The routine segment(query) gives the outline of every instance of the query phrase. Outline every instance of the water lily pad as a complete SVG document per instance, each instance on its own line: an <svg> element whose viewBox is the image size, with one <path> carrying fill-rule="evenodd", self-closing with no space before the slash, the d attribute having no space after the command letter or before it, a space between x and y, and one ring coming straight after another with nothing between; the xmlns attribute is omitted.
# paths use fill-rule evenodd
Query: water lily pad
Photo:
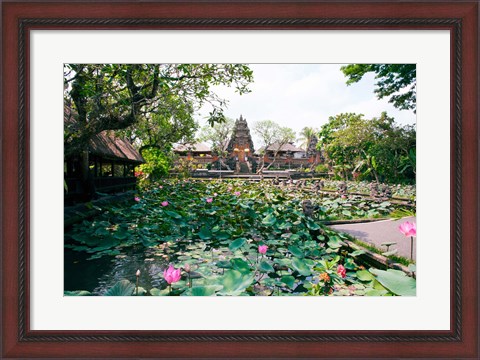
<svg viewBox="0 0 480 360"><path fill-rule="evenodd" d="M230 261L234 269L242 273L249 273L250 271L250 267L249 263L244 260L240 258L234 258L230 260Z"/></svg>
<svg viewBox="0 0 480 360"><path fill-rule="evenodd" d="M370 281L375 279L375 278L369 271L365 270L360 270L356 272L357 279L358 279L361 281Z"/></svg>
<svg viewBox="0 0 480 360"><path fill-rule="evenodd" d="M292 245L288 247L288 249L292 255L293 255L299 258L303 258L304 256L304 252L299 248L296 246Z"/></svg>
<svg viewBox="0 0 480 360"><path fill-rule="evenodd" d="M407 276L403 272L390 269L386 271L371 268L370 271L374 276L375 274L375 279L391 292L397 295L406 296L416 296L416 280L412 278Z"/></svg>
<svg viewBox="0 0 480 360"><path fill-rule="evenodd" d="M217 267L222 268L232 268L232 264L228 261L222 260L223 261L218 261L216 264Z"/></svg>
<svg viewBox="0 0 480 360"><path fill-rule="evenodd" d="M203 240L207 240L212 238L212 234L211 230L206 227L202 227L198 233L198 236Z"/></svg>
<svg viewBox="0 0 480 360"><path fill-rule="evenodd" d="M157 288L153 288L150 290L150 294L153 296L168 296L170 292L168 288L163 289L161 290Z"/></svg>
<svg viewBox="0 0 480 360"><path fill-rule="evenodd" d="M89 296L93 295L88 291L84 290L77 290L75 291L64 291L64 296Z"/></svg>
<svg viewBox="0 0 480 360"><path fill-rule="evenodd" d="M227 270L223 276L218 279L218 284L223 286L223 289L218 292L219 295L225 295L236 296L242 294L253 282L255 277L254 274L244 274L239 271L235 270Z"/></svg>
<svg viewBox="0 0 480 360"><path fill-rule="evenodd" d="M186 290L182 295L183 296L215 296L217 291L221 290L224 287L220 285L211 285L207 286L195 286Z"/></svg>
<svg viewBox="0 0 480 360"><path fill-rule="evenodd" d="M308 220L307 223L307 227L311 230L316 231L314 230L319 230L321 226L316 223L310 220Z"/></svg>
<svg viewBox="0 0 480 360"><path fill-rule="evenodd" d="M108 296L131 296L133 293L135 289L135 285L128 280L122 280L118 282L114 285L114 286L107 290L107 292L103 295Z"/></svg>
<svg viewBox="0 0 480 360"><path fill-rule="evenodd" d="M386 290L370 289L366 291L365 290L365 295L368 296L383 296L389 292Z"/></svg>
<svg viewBox="0 0 480 360"><path fill-rule="evenodd" d="M282 276L281 278L281 282L288 286L288 287L292 289L295 283L295 278L293 276L289 275L285 276Z"/></svg>
<svg viewBox="0 0 480 360"><path fill-rule="evenodd" d="M294 258L292 261L291 266L291 268L299 273L300 275L307 276L311 274L311 271L304 261L298 258Z"/></svg>
<svg viewBox="0 0 480 360"><path fill-rule="evenodd" d="M245 238L239 238L230 243L229 248L232 251L234 251L238 249L244 245L246 244L247 239Z"/></svg>
<svg viewBox="0 0 480 360"><path fill-rule="evenodd" d="M275 216L273 214L269 214L262 220L262 224L267 226L271 226L275 224L277 220Z"/></svg>
<svg viewBox="0 0 480 360"><path fill-rule="evenodd" d="M271 264L270 264L266 261L261 261L259 265L259 270L262 272L266 273L270 272L274 272L274 269Z"/></svg>

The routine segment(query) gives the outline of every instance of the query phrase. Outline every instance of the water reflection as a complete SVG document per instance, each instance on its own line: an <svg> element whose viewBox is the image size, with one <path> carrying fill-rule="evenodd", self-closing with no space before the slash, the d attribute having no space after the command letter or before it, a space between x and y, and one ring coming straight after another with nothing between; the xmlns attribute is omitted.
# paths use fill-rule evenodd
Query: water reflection
<svg viewBox="0 0 480 360"><path fill-rule="evenodd" d="M120 280L126 279L134 283L136 282L136 271L140 269L139 285L147 290L155 287L160 288L164 286L163 271L168 265L165 259L159 256L155 256L153 249L130 249L126 252L113 258L110 256L105 256L99 259L85 260L91 255L81 252L77 252L69 249L65 249L64 266L64 291L86 290L96 295L102 295Z"/></svg>

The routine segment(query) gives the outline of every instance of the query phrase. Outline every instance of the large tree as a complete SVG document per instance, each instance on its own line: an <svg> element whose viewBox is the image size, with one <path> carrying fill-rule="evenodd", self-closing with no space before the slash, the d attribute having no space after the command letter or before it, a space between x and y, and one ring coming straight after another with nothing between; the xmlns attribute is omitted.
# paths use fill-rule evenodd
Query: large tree
<svg viewBox="0 0 480 360"><path fill-rule="evenodd" d="M64 137L65 157L74 154L82 154L82 176L85 181L88 174L88 154L86 150L91 137L105 130L114 130L126 136L142 150L146 148L168 149L172 143L185 138L192 138L198 126L194 120L194 111L208 102L212 107L208 120L210 124L224 121L223 109L227 102L212 91L212 87L218 85L234 86L240 94L248 92L248 84L253 81L253 74L248 66L241 64L65 64L64 69L64 96L66 105L66 116L72 118L65 122Z"/></svg>
<svg viewBox="0 0 480 360"><path fill-rule="evenodd" d="M411 182L415 180L415 143L416 133L413 126L398 126L393 119L384 112L377 118L365 119L363 115L351 113L341 114L329 118L329 122L323 126L320 132L320 144L332 166L337 169L344 179L348 179L350 174L361 173L364 178L370 178L375 180L392 182L407 181Z"/></svg>
<svg viewBox="0 0 480 360"><path fill-rule="evenodd" d="M71 103L75 119L65 129L65 151L76 152L84 148L92 136L106 130L120 130L131 129L130 135L150 144L155 143L156 131L169 123L172 131L177 130L186 124L186 129L180 130L188 135L187 129L192 129L194 111L207 102L213 106L208 121L212 123L224 121L223 109L227 102L212 91L212 85L234 85L239 93L249 92L247 85L253 80L253 73L246 65L238 64L66 64L64 68L65 98Z"/></svg>
<svg viewBox="0 0 480 360"><path fill-rule="evenodd" d="M209 125L206 125L201 128L198 138L201 141L205 141L211 143L211 147L213 152L221 157L226 156L226 148L233 131L235 125L235 121L230 118L226 118L224 122L214 124L213 126Z"/></svg>
<svg viewBox="0 0 480 360"><path fill-rule="evenodd" d="M271 120L265 120L254 123L253 128L253 132L261 139L263 150L260 154L262 158L268 148L274 145L275 148L273 149L274 153L273 161L269 164L267 168L270 168L274 163L282 146L286 144L295 140L296 134L294 130L290 128L281 126L275 122ZM262 160L262 164L259 171L263 170L265 163Z"/></svg>
<svg viewBox="0 0 480 360"><path fill-rule="evenodd" d="M375 74L376 83L374 91L379 99L387 97L392 104L397 108L402 110L406 110L410 109L416 112L416 64L349 64L351 65L342 66L341 70L347 78L346 84L349 85L360 81L364 75L371 72Z"/></svg>

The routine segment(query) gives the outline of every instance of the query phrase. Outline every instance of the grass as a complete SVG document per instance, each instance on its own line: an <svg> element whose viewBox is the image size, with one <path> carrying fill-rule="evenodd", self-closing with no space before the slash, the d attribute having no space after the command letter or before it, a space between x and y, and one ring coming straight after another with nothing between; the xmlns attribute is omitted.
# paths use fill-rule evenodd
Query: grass
<svg viewBox="0 0 480 360"><path fill-rule="evenodd" d="M373 252L378 254L383 255L383 251L375 247L370 244L364 242L346 233L342 233L346 237L355 244ZM401 256L392 255L388 256L387 257L387 258L397 263L407 266L411 264L415 264L416 263L412 260Z"/></svg>

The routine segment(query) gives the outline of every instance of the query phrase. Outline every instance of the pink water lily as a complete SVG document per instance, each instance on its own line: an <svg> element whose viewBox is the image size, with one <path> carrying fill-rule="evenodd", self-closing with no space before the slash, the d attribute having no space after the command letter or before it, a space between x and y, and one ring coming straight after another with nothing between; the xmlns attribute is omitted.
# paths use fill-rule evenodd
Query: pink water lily
<svg viewBox="0 0 480 360"><path fill-rule="evenodd" d="M407 221L406 221L399 226L399 231L403 233L406 236L416 236L416 224L415 222L411 223Z"/></svg>
<svg viewBox="0 0 480 360"><path fill-rule="evenodd" d="M338 275L339 275L343 278L347 277L346 276L346 270L344 266L343 265L340 265L337 267L337 271Z"/></svg>
<svg viewBox="0 0 480 360"><path fill-rule="evenodd" d="M214 200L211 198L207 198L206 201L208 203L210 203Z"/></svg>
<svg viewBox="0 0 480 360"><path fill-rule="evenodd" d="M139 197L135 197L134 199L137 203L138 201L139 203L140 199Z"/></svg>
<svg viewBox="0 0 480 360"><path fill-rule="evenodd" d="M234 192L235 197L236 196L240 196L241 193L239 191L235 191L237 192Z"/></svg>
<svg viewBox="0 0 480 360"><path fill-rule="evenodd" d="M164 270L163 276L165 280L166 280L168 284L171 284L179 281L181 277L181 269L175 269L172 264L171 266L170 264L169 268Z"/></svg>
<svg viewBox="0 0 480 360"><path fill-rule="evenodd" d="M258 248L259 253L261 254L265 254L267 252L268 246L266 245L259 245Z"/></svg>
<svg viewBox="0 0 480 360"><path fill-rule="evenodd" d="M160 203L162 204L160 205L164 206L164 207L169 205L168 201L164 201Z"/></svg>

